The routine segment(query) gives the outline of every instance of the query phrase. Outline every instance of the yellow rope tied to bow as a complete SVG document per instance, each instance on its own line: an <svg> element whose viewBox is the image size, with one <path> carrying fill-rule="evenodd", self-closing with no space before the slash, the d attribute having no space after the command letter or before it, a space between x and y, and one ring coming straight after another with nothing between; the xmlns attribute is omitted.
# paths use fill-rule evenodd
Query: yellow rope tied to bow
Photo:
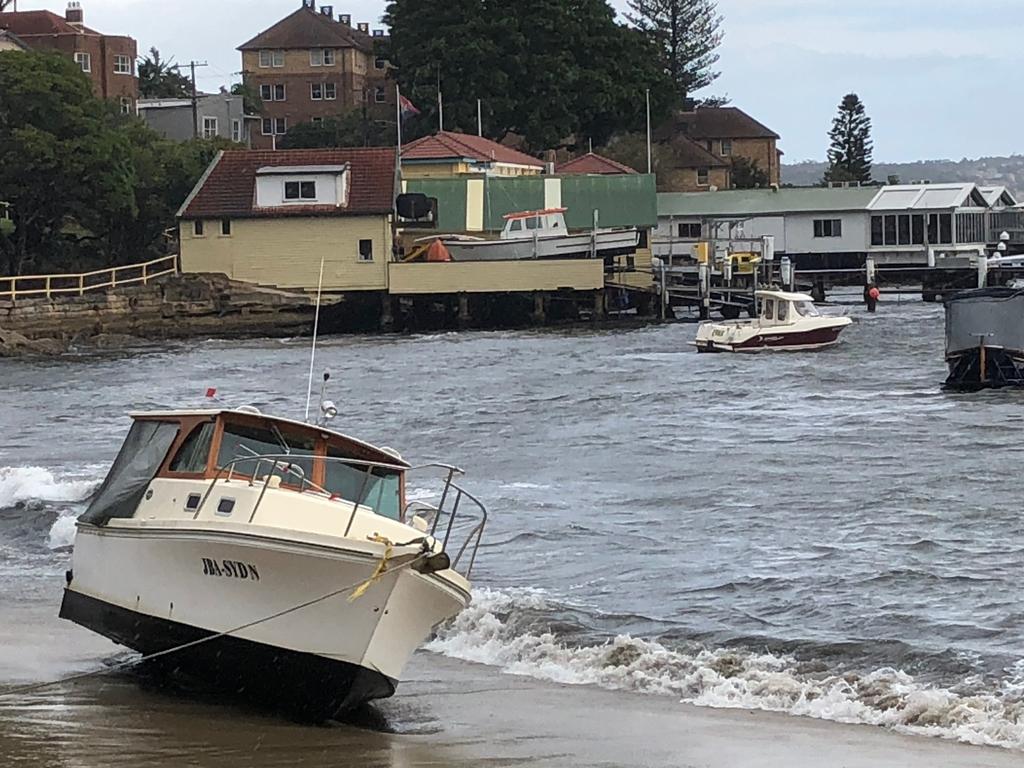
<svg viewBox="0 0 1024 768"><path fill-rule="evenodd" d="M385 550L382 557L372 575L355 589L347 599L350 604L359 598L377 581L387 572L387 567L393 551L393 544L388 538L375 533L374 535L367 537L370 541L385 544Z"/></svg>

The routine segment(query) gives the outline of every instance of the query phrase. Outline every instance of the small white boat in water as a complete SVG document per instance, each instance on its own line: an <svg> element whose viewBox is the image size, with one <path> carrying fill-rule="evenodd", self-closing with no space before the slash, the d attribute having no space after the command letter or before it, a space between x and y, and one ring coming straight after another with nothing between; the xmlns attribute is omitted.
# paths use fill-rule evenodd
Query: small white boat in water
<svg viewBox="0 0 1024 768"><path fill-rule="evenodd" d="M564 217L565 207L512 213L505 216L505 225L497 241L469 236L440 236L440 240L454 261L482 261L577 258L593 257L602 258L635 252L639 242L639 234L637 228L599 228L575 234L569 234Z"/></svg>
<svg viewBox="0 0 1024 768"><path fill-rule="evenodd" d="M853 322L849 317L822 315L815 306L812 297L806 294L771 290L760 290L755 293L757 305L757 317L747 320L707 321L699 326L694 344L700 352L754 352L768 350L798 350L822 348L837 343L840 332Z"/></svg>
<svg viewBox="0 0 1024 768"><path fill-rule="evenodd" d="M412 466L391 449L376 447L322 426L269 416L248 408L135 413L126 439L103 484L78 522L71 568L59 615L146 655L167 653L150 662L303 718L322 721L365 701L392 695L409 657L435 626L459 613L470 602L470 574L486 518L485 508L452 480L461 471L446 465ZM439 505L406 501L409 473L432 468L440 472ZM325 401L323 411L332 416L335 408Z"/></svg>

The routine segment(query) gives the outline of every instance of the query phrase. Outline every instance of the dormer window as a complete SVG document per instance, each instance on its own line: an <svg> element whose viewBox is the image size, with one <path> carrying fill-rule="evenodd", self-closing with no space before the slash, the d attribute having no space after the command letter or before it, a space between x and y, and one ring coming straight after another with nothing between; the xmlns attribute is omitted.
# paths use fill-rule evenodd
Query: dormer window
<svg viewBox="0 0 1024 768"><path fill-rule="evenodd" d="M317 196L316 193L316 181L286 181L284 184L284 201L291 201L315 200Z"/></svg>

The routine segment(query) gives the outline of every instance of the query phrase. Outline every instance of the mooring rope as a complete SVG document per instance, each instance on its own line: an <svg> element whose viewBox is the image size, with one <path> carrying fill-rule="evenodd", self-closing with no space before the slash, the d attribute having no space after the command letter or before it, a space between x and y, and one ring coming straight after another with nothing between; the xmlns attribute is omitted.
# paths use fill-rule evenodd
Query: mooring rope
<svg viewBox="0 0 1024 768"><path fill-rule="evenodd" d="M383 576L385 572L396 573L428 557L432 553L424 552L388 571L387 566L394 545L384 537L373 536L369 540L385 542L385 551L371 577L335 590L323 595L264 617L218 633L194 640L166 649L101 668L49 681L0 690L0 697L30 693L35 691L117 671L233 634L302 609L352 590L354 595L348 599L350 603L364 594L369 587Z"/></svg>

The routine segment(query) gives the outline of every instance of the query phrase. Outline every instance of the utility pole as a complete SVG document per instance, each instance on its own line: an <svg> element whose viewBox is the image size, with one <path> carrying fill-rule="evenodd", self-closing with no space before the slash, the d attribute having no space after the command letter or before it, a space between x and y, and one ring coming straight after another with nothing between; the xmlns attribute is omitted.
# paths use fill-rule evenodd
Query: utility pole
<svg viewBox="0 0 1024 768"><path fill-rule="evenodd" d="M197 62L193 60L189 63L191 74L191 100L193 123L193 138L199 138L198 110L198 99L195 70L197 66L202 67L207 66L207 62Z"/></svg>

